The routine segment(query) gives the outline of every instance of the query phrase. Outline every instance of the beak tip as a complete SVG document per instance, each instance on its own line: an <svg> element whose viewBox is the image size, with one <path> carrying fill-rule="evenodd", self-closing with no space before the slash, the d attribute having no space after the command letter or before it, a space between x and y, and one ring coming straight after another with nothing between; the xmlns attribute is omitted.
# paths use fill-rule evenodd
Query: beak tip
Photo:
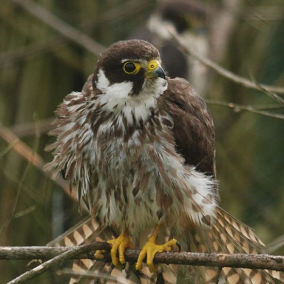
<svg viewBox="0 0 284 284"><path fill-rule="evenodd" d="M153 71L153 75L156 77L157 77L161 78L166 79L165 73L163 68L160 66L159 66Z"/></svg>

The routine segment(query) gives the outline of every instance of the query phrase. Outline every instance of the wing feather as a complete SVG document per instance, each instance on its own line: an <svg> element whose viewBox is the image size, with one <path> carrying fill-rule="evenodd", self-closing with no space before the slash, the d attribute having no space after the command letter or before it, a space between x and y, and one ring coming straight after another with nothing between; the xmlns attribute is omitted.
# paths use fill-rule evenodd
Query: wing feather
<svg viewBox="0 0 284 284"><path fill-rule="evenodd" d="M167 79L169 87L162 97L164 101L165 110L171 117L174 123L173 132L176 144L177 151L184 157L186 164L195 166L198 171L205 173L214 177L216 176L215 163L215 138L213 121L205 103L202 98L198 95L190 84L186 80L179 78Z"/></svg>

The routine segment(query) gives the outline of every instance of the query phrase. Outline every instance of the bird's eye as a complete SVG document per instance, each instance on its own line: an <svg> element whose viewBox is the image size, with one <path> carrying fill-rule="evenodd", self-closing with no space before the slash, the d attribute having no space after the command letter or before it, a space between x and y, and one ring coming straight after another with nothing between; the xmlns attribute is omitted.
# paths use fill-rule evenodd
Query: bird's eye
<svg viewBox="0 0 284 284"><path fill-rule="evenodd" d="M138 73L140 69L140 64L136 62L126 62L125 64L124 62L123 69L126 74L134 74L134 75Z"/></svg>

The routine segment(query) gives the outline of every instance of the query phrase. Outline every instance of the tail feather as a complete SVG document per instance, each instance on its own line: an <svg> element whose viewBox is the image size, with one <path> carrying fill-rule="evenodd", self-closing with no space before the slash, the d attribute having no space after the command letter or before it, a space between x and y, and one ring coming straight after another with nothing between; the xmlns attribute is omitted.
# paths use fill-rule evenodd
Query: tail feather
<svg viewBox="0 0 284 284"><path fill-rule="evenodd" d="M145 268L138 272L129 264L124 271L120 271L114 268L111 263L106 263L88 259L73 260L72 271L81 275L77 276L71 276L69 284L85 284L96 283L98 284L103 283L107 284L110 283L114 283L114 279L125 279L124 283L133 283L150 284L157 283L157 278L167 276L170 282L166 279L159 283L175 283L172 273L170 277L166 272L160 276L155 273L153 274L149 272L148 268ZM96 241L104 241L112 239L114 236L112 231L107 227L100 225L98 221L91 217L87 217L60 236L47 244L49 246L77 246ZM92 274L98 276L95 281L87 275L85 278L81 274L88 271L92 271ZM116 283L122 283L120 280Z"/></svg>
<svg viewBox="0 0 284 284"><path fill-rule="evenodd" d="M236 245L238 249L244 250L244 253L251 254L259 252L257 251L262 251L265 245L253 232L251 228L241 222L220 208L217 211L217 223L214 227L218 232L219 228L225 235L230 236L234 240Z"/></svg>
<svg viewBox="0 0 284 284"><path fill-rule="evenodd" d="M194 243L198 251L205 252L225 253L232 254L240 253L249 254L256 254L265 253L263 243L253 232L250 228L220 208L218 208L216 214L216 220L211 230L204 234L204 230L197 229L193 237ZM221 269L220 275L218 275L218 269L210 268L205 268L205 278L207 284L219 283L217 279L222 278L229 284L239 284L243 283L254 284L260 284L275 283L270 276L276 279L283 281L284 277L282 273L275 271L235 268L225 267Z"/></svg>
<svg viewBox="0 0 284 284"><path fill-rule="evenodd" d="M84 244L89 243L96 240L96 239L104 234L110 234L112 235L108 229L104 226L100 225L100 223L93 218L92 219L89 215L81 221L63 234L58 237L47 244L49 246L76 246Z"/></svg>
<svg viewBox="0 0 284 284"><path fill-rule="evenodd" d="M220 208L218 208L216 214L216 219L214 225L207 232L201 228L197 228L191 235L193 243L197 251L202 252L226 253L231 254L235 253L254 254L265 253L263 243L253 232L250 228L236 219ZM177 283L177 270L176 266L168 265L170 266L162 265L163 272L151 274L146 266L139 272L135 271L133 265L127 264L125 271L120 271L116 269L109 263L98 262L88 259L82 259L73 261L72 271L81 272L92 271L98 278L94 281L87 277L77 276L73 276L70 280L69 284L82 283L86 284L93 283L113 283L113 277L125 279L125 283L139 283L143 284L164 283ZM284 276L281 272L269 270L262 270L224 267L222 269L210 267L188 267L188 273L189 279L187 283L200 283L213 284L217 283L238 284L257 284L274 283L273 278L278 279L284 283ZM76 246L95 241L113 239L113 233L109 228L102 226L94 218L88 217L56 239L48 244L50 246ZM193 282L189 282L191 278Z"/></svg>
<svg viewBox="0 0 284 284"><path fill-rule="evenodd" d="M112 235L111 231L104 226L101 226L99 222L89 216L87 217L54 240L47 244L49 246L77 246L95 241L110 239ZM81 274L87 271L93 270L96 266L96 272L102 271L102 266L106 272L107 267L106 264L89 259L79 259L73 261L72 270L73 271ZM72 276L70 279L69 284L82 283L86 284L90 282L89 278L84 279L80 276Z"/></svg>

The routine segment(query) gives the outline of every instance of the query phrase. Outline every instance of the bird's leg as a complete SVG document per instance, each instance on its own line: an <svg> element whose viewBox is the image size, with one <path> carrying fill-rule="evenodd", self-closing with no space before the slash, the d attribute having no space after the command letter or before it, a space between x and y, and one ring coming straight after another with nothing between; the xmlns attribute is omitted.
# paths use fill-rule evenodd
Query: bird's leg
<svg viewBox="0 0 284 284"><path fill-rule="evenodd" d="M107 241L107 242L111 244L112 248L111 249L111 257L113 265L118 269L121 270L124 268L125 264L125 259L124 252L126 248L133 248L129 235L125 230L118 238ZM103 256L104 251L103 250L100 250L96 251L95 256L97 258L104 258L104 254Z"/></svg>
<svg viewBox="0 0 284 284"><path fill-rule="evenodd" d="M178 248L179 252L180 250L180 246L176 239L174 239L174 238L162 245L157 245L156 243L158 234L161 228L161 224L158 224L151 235L147 242L142 249L139 255L136 265L136 270L138 270L142 269L142 264L145 257L147 256L147 265L150 271L151 272L155 272L157 269L153 262L154 257L157 252L170 251L173 247Z"/></svg>

